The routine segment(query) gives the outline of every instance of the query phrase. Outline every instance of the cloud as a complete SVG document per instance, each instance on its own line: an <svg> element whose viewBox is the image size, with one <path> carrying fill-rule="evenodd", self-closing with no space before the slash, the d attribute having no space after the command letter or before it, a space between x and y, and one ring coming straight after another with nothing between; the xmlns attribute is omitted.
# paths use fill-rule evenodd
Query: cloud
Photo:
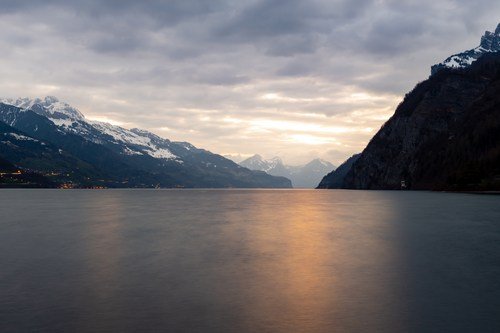
<svg viewBox="0 0 500 333"><path fill-rule="evenodd" d="M451 54L477 45L484 30L496 28L500 3L492 0L397 1L393 0L255 0L237 1L221 0L143 1L129 0L87 1L65 0L0 1L0 47L2 51L0 91L3 96L37 96L51 94L74 105L90 116L111 119L130 127L142 127L174 140L188 141L218 153L280 155L289 163L305 163L307 159L320 156L338 164L345 158L361 150L373 134L392 113L405 92L429 75L430 66ZM353 130L337 133L334 128L349 128Z"/></svg>

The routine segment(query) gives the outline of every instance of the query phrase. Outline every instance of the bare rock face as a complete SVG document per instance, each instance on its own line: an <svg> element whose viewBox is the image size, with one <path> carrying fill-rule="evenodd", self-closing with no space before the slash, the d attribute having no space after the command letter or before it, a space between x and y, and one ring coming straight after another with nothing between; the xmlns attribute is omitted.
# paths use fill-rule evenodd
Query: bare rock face
<svg viewBox="0 0 500 333"><path fill-rule="evenodd" d="M444 68L433 75L427 80L418 84L411 92L407 94L392 116L373 138L345 176L341 188L364 189L398 189L402 187L410 189L449 190L500 190L500 52L485 54L469 66L464 68Z"/></svg>

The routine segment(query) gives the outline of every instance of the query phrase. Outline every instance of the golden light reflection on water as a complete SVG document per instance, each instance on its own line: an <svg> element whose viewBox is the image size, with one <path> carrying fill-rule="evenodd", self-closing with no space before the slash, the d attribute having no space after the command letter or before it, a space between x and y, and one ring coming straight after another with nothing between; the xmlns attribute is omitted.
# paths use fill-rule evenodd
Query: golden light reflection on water
<svg viewBox="0 0 500 333"><path fill-rule="evenodd" d="M140 325L146 320L154 320L153 327L169 327L173 330L189 327L192 331L265 332L319 332L374 331L386 327L397 328L403 331L401 310L393 311L399 305L401 276L393 268L399 265L397 242L391 239L396 233L391 224L392 206L379 195L342 193L325 191L245 191L145 191L140 194L141 200L137 201L137 195L104 192L88 197L82 205L88 217L85 227L85 251L82 257L85 266L84 286L89 290L82 301L85 309L80 319L88 331L108 325L114 330L126 330L128 325ZM142 318L136 320L130 314Z"/></svg>
<svg viewBox="0 0 500 333"><path fill-rule="evenodd" d="M249 261L250 268L242 278L241 290L249 304L244 307L246 324L250 331L295 332L331 332L332 328L339 332L362 328L367 329L387 326L390 320L393 327L398 325L399 318L376 316L374 306L392 306L392 304L377 304L376 300L381 299L389 293L397 299L398 290L392 289L391 284L398 276L389 270L397 259L397 249L393 248L379 235L383 233L391 237L390 225L380 222L389 218L391 211L384 207L374 215L369 215L365 220L353 219L353 215L362 216L346 209L353 206L340 202L336 205L318 200L322 195L312 191L295 191L281 195L274 193L259 193L245 200L250 202L245 210L226 214L231 226L246 224L244 243L248 252L255 254ZM352 323L351 310L360 314L359 323ZM228 227L226 237L234 239L236 231Z"/></svg>
<svg viewBox="0 0 500 333"><path fill-rule="evenodd" d="M491 196L413 192L263 190L121 191L36 191L6 191L3 197L2 243L2 278L6 287L1 290L0 312L5 314L2 324L12 331L34 332L43 327L48 331L81 332L322 332L376 332L489 331L498 326L498 293L493 282L498 274L498 199Z"/></svg>
<svg viewBox="0 0 500 333"><path fill-rule="evenodd" d="M99 328L93 325L101 325L100 330L103 324L112 320L110 313L115 317L120 315L115 304L120 294L120 281L121 277L120 264L125 245L122 233L126 207L124 207L119 195L87 196L85 204L88 215L86 237L86 248L87 252L83 258L87 267L85 280L89 288L87 311L85 323L87 327L83 330L94 331ZM113 321L114 328L120 327L119 322ZM111 309L115 310L113 314Z"/></svg>
<svg viewBox="0 0 500 333"><path fill-rule="evenodd" d="M285 241L283 248L287 255L283 257L281 263L285 279L281 281L283 288L283 298L286 302L284 307L286 328L289 332L292 327L298 331L310 331L312 327L318 327L328 314L329 299L336 297L332 294L335 290L330 290L329 285L336 283L336 277L330 275L327 268L328 260L328 253L324 247L327 242L327 232L324 224L317 222L325 220L324 212L313 209L308 204L308 192L304 192L302 199L289 203L293 208L290 213L287 223L282 224L279 231Z"/></svg>

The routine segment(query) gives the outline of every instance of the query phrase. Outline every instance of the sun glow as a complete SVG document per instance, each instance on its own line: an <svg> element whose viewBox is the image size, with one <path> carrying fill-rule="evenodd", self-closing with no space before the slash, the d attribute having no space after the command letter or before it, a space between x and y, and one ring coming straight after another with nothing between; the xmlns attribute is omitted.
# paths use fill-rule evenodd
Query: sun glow
<svg viewBox="0 0 500 333"><path fill-rule="evenodd" d="M250 129L260 129L260 130L264 129L272 131L285 132L291 131L303 133L316 133L335 134L351 132L357 129L352 128L337 126L325 126L318 124L312 123L308 123L293 121L281 120L259 119L249 120Z"/></svg>
<svg viewBox="0 0 500 333"><path fill-rule="evenodd" d="M286 137L287 141L290 142L301 144L310 145L317 145L334 144L338 144L336 139L335 138L321 137L311 135L303 134L294 134Z"/></svg>
<svg viewBox="0 0 500 333"><path fill-rule="evenodd" d="M260 96L260 99L270 101L280 102L299 103L308 102L306 103L315 102L326 102L330 100L327 98L322 97L310 98L298 98L286 96L280 95L282 94L272 93L267 93Z"/></svg>

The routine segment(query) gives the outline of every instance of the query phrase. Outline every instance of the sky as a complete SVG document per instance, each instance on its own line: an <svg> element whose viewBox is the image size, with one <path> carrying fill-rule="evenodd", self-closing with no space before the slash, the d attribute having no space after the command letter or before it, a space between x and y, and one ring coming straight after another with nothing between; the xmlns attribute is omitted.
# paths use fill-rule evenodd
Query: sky
<svg viewBox="0 0 500 333"><path fill-rule="evenodd" d="M302 164L318 157L339 164L348 157L362 150L384 122L390 117L405 94L430 74L430 66L443 60L450 55L477 46L485 30L493 31L500 20L500 0L459 1L325 0L242 0L238 1L210 0L134 0L82 1L62 0L0 1L0 97L41 97L53 95L77 108L90 119L106 121L128 128L144 128L173 141L187 141L199 147L238 159L257 153L267 158L280 155L287 164Z"/></svg>

